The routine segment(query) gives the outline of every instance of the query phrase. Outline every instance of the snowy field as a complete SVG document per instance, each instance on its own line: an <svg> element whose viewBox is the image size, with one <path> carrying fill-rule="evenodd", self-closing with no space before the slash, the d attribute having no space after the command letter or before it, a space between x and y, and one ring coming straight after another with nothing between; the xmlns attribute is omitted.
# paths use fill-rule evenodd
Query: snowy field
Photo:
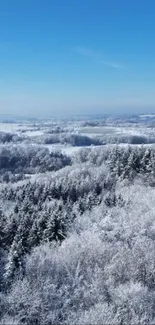
<svg viewBox="0 0 155 325"><path fill-rule="evenodd" d="M141 143L135 141L133 145L142 145L140 136L144 138L144 145L154 146L155 140L155 128L153 123L154 119L154 115L141 115L139 119L143 119L143 117L149 117L149 124L145 123L136 122L131 124L129 119L125 121L123 120L116 121L114 120L107 120L105 125L89 126L83 126L83 121L59 121L55 122L51 121L46 122L40 121L36 123L23 122L17 123L0 123L0 132L5 133L17 135L20 137L20 141L20 145L28 145L44 147L48 148L50 152L60 151L61 152L68 155L72 155L80 150L84 148L94 148L96 145L89 143L89 145L78 142L78 145L69 143L63 143L63 138L73 135L81 137L87 137L91 139L97 139L101 141L100 145L113 146L111 145L118 144L124 146L128 145L128 139L130 145L132 144L131 137L139 137L138 141ZM0 142L0 146L8 144L6 142ZM13 142L12 145L17 145L19 142ZM54 140L50 141L50 137L53 137ZM96 123L100 124L100 121Z"/></svg>
<svg viewBox="0 0 155 325"><path fill-rule="evenodd" d="M114 127L116 126L102 127L85 127L80 129L79 132L81 134L89 136L95 136L114 135L135 135L139 136L144 135L142 136L149 135L155 135L155 128L151 127L149 128L138 126L137 125L132 127L127 126L123 125L125 126Z"/></svg>
<svg viewBox="0 0 155 325"><path fill-rule="evenodd" d="M35 128L30 125L23 124L9 123L0 123L0 132L13 133L15 133L19 135L24 134L30 136L38 135L42 135L44 133L41 131L35 130ZM31 128L32 130L30 131L29 129Z"/></svg>

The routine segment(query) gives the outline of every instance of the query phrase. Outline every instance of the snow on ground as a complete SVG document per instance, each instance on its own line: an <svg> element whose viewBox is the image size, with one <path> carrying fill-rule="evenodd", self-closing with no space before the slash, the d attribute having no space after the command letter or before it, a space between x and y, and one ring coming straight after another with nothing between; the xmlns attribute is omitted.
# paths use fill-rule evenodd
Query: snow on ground
<svg viewBox="0 0 155 325"><path fill-rule="evenodd" d="M91 149L94 148L99 148L94 146L83 146L73 147L68 145L56 144L41 144L39 145L35 143L35 136L39 138L48 130L52 129L52 125L48 126L43 123L34 124L30 123L0 123L0 132L16 133L16 134L25 136L27 137L31 137L31 144L28 145L43 147L48 148L50 152L59 151L63 153L68 155L72 155L82 149L87 148ZM66 122L65 127L68 128L69 124L74 134L75 133L78 133L79 135L83 135L91 137L116 136L127 135L146 136L155 137L155 128L148 128L144 126L138 125L129 126L123 122L120 126L111 126L111 125L95 127L81 127L74 122L71 125ZM20 145L24 146L28 144L22 142ZM128 144L120 144L120 146L128 146ZM146 146L155 146L154 144L150 144ZM107 144L108 146L112 146L112 144ZM18 144L11 144L12 146ZM149 116L153 116L151 113ZM143 116L147 116L149 115L141 115Z"/></svg>
<svg viewBox="0 0 155 325"><path fill-rule="evenodd" d="M107 126L109 127L105 126L107 127L102 127L98 126L100 127L83 127L80 129L79 130L79 134L88 135L89 135L89 136L93 134L96 135L102 135L107 134L105 135L112 134L114 133L116 128L115 127Z"/></svg>
<svg viewBox="0 0 155 325"><path fill-rule="evenodd" d="M60 151L64 154L71 156L75 153L81 150L86 148L92 150L96 150L100 148L105 148L109 147L113 148L116 147L116 144L104 144L106 145L94 146L80 146L76 147L60 145L42 145L47 148L48 148L50 152L59 151ZM142 145L142 144L136 144L120 143L122 144L118 144L118 146L123 147L134 146L141 147ZM155 149L155 144L144 144L143 143L143 147L154 147Z"/></svg>
<svg viewBox="0 0 155 325"><path fill-rule="evenodd" d="M45 133L41 130L31 130L33 131L29 130L31 131L27 130L29 131L24 132L24 135L31 137L37 136L41 136Z"/></svg>
<svg viewBox="0 0 155 325"><path fill-rule="evenodd" d="M41 133L42 135L41 131L35 130L35 126L33 129L32 124L30 127L30 125L14 123L0 123L0 132L12 133L29 135L38 135L38 131L40 136Z"/></svg>
<svg viewBox="0 0 155 325"><path fill-rule="evenodd" d="M144 136L148 135L155 136L155 129L153 128L149 128L140 126L140 127L136 125L132 127L130 126L131 127L125 125L121 126L116 126L90 127L83 127L80 129L79 130L79 134L91 137L102 136L110 136L108 135L114 136L123 135Z"/></svg>
<svg viewBox="0 0 155 325"><path fill-rule="evenodd" d="M59 151L60 151L65 154L67 155L71 155L80 150L85 148L89 148L91 149L96 147L94 146L76 146L78 147L72 146L68 146L56 144L50 144L46 145L47 144L43 145L44 147L48 148L50 152Z"/></svg>
<svg viewBox="0 0 155 325"><path fill-rule="evenodd" d="M10 123L0 123L0 132L13 133L21 134L20 133L19 128L23 128L18 124ZM24 125L23 127L25 127Z"/></svg>
<svg viewBox="0 0 155 325"><path fill-rule="evenodd" d="M22 124L14 123L0 123L0 132L13 133L15 133L19 135L23 135L32 137L35 136L40 136L44 134L43 130L41 129L38 130L38 127L37 129L31 125Z"/></svg>
<svg viewBox="0 0 155 325"><path fill-rule="evenodd" d="M141 118L150 118L155 117L155 114L143 114L138 116Z"/></svg>

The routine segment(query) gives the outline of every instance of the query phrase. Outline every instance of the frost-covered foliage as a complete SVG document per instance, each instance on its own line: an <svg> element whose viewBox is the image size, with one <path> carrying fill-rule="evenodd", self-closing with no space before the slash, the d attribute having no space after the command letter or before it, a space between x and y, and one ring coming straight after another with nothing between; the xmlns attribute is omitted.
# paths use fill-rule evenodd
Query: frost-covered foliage
<svg viewBox="0 0 155 325"><path fill-rule="evenodd" d="M4 132L0 132L0 143L7 143L14 142L12 143L21 142L24 140L24 137L18 136L20 135Z"/></svg>
<svg viewBox="0 0 155 325"><path fill-rule="evenodd" d="M35 148L20 149L7 147L0 152L0 162L3 166L2 171L10 172L11 164L8 156L15 157L12 163L14 172L19 169L24 175L31 166L34 172L43 172L32 178L6 182L0 185L0 312L1 324L80 324L155 324L155 212L154 208L155 194L155 149L140 147L123 147L115 146L110 149L106 147L80 150L72 159L57 153L51 155L46 150ZM6 156L6 163L1 159Z"/></svg>
<svg viewBox="0 0 155 325"><path fill-rule="evenodd" d="M90 131L89 137L88 135L81 134L67 133L62 130L61 132L59 131L54 131L47 134L46 133L42 136L38 137L36 135L35 141L40 144L67 144L73 146L88 146L93 145L98 146L104 144L122 144L124 143L137 145L138 144L144 144L155 143L155 137L139 135L127 134L126 135L114 133L108 134L105 133L93 136Z"/></svg>
<svg viewBox="0 0 155 325"><path fill-rule="evenodd" d="M89 151L89 149L81 150L78 154L73 157L73 161L77 161L80 163L88 162L96 166L100 166L105 163L109 168L109 170L113 176L118 177L123 179L126 178L131 180L135 178L137 174L145 175L150 176L155 176L155 149L148 147L142 147L144 146L138 147L128 146L126 147L114 146L110 149L107 145L105 148L101 148Z"/></svg>
<svg viewBox="0 0 155 325"><path fill-rule="evenodd" d="M55 133L46 135L41 136L43 137L36 138L36 141L41 144L54 144L58 143L63 144L67 144L73 146L87 146L96 145L94 146L102 145L103 143L103 141L97 138L89 137L85 135L75 134L71 133L67 133L61 132L62 133L56 132Z"/></svg>
<svg viewBox="0 0 155 325"><path fill-rule="evenodd" d="M13 174L17 174L21 173L25 174L32 174L36 173L57 170L65 166L70 164L70 158L61 154L60 152L49 153L49 150L46 148L40 148L36 146L14 146L10 145L8 146L4 146L0 147L0 174L4 174L6 172L12 172Z"/></svg>

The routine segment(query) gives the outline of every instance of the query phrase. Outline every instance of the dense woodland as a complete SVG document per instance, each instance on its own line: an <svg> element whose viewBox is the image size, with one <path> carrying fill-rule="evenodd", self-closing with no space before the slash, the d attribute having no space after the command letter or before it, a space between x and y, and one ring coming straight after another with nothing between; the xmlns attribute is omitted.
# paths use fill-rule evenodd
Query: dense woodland
<svg viewBox="0 0 155 325"><path fill-rule="evenodd" d="M154 132L145 135L141 134L124 134L115 132L109 134L105 132L105 134L99 134L94 137L91 133L87 135L88 134L83 134L77 133L73 130L67 129L63 127L56 127L54 128L49 128L42 133L44 134L37 136L37 135L32 138L26 135L24 131L20 132L20 135L15 133L14 134L5 132L0 132L0 144L21 144L30 145L35 143L41 145L56 144L67 145L75 147L95 146L98 146L106 144L124 144L122 143L131 144L155 144L155 136ZM35 130L39 132L42 128L36 127ZM89 126L95 126L92 121ZM30 129L29 133L34 131Z"/></svg>
<svg viewBox="0 0 155 325"><path fill-rule="evenodd" d="M155 197L155 152L154 148L132 146L122 147L115 145L111 147L85 148L78 152L71 158L59 152L49 153L48 149L33 146L5 145L0 150L0 312L1 324L78 324L155 324L155 211L154 207Z"/></svg>

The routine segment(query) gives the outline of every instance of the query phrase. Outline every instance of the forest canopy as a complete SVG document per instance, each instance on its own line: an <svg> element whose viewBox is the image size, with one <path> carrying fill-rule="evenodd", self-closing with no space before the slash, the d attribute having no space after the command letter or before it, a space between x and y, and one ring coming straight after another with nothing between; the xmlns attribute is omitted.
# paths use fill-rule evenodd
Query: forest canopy
<svg viewBox="0 0 155 325"><path fill-rule="evenodd" d="M155 284L154 270L155 266L155 232L154 209L155 165L155 149L147 147L119 146L81 149L71 157L58 152L50 153L48 149L32 146L14 146L6 145L0 149L0 173L1 177L0 194L0 294L0 310L1 324L115 324L154 324Z"/></svg>

